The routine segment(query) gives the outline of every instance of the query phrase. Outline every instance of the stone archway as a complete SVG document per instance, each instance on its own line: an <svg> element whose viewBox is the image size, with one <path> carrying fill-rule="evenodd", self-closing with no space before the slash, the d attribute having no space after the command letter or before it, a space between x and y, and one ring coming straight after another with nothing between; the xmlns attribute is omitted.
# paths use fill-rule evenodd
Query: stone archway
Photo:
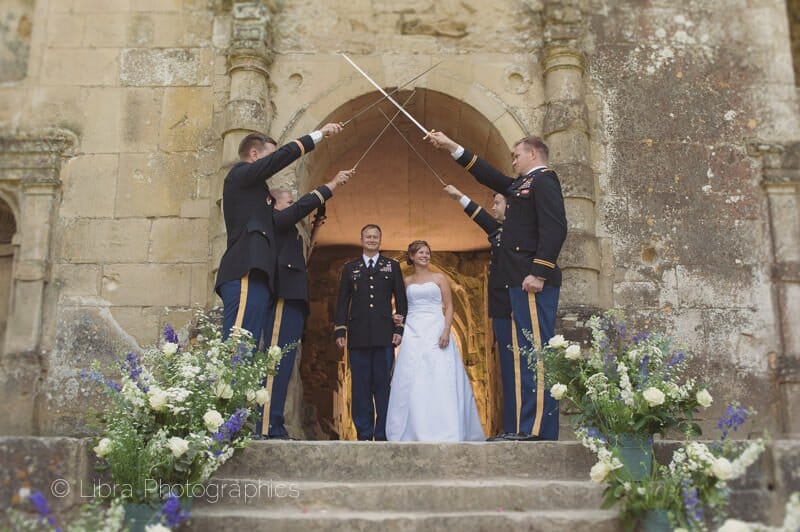
<svg viewBox="0 0 800 532"><path fill-rule="evenodd" d="M16 219L13 210L6 201L0 198L0 356L1 358L6 334L6 327L8 321L12 288L14 252L13 238L17 231Z"/></svg>
<svg viewBox="0 0 800 532"><path fill-rule="evenodd" d="M486 271L488 248L485 234L465 216L459 204L448 197L433 174L397 132L389 128L360 163L356 177L327 205L328 222L321 231L309 268L312 296L312 314L307 325L300 371L304 393L306 433L310 437L350 439L355 436L349 421L349 385L344 357L333 347L331 331L339 273L344 262L358 255L359 230L365 223L377 223L383 227L383 250L386 255L399 257L410 241L419 238L427 239L434 251L434 264L452 280L455 311L454 327L487 434L499 430L502 413L499 371L490 324L485 312ZM431 89L418 89L406 108L423 123L434 124L502 169L509 171L508 143L492 121L464 101ZM304 159L295 172L296 183L301 192L323 183L341 169L351 168L384 127L387 121L376 109L353 121L350 131L326 141ZM403 135L446 182L453 184L479 203L488 204L492 194L453 162L449 154L433 149L407 119L399 116L396 122ZM354 98L323 119L321 123L345 121L358 110L382 97L378 92L371 92ZM390 116L395 113L391 104L386 102L377 106ZM401 91L396 98L405 102L411 91Z"/></svg>

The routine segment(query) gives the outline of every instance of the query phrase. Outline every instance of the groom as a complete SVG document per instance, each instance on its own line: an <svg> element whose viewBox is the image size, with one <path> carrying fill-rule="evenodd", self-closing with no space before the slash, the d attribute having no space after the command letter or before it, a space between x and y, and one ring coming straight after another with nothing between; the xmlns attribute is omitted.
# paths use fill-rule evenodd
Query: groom
<svg viewBox="0 0 800 532"><path fill-rule="evenodd" d="M385 431L391 373L394 359L394 347L400 344L403 326L393 324L392 301L393 296L396 313L405 317L408 309L402 273L398 262L379 254L382 233L380 227L374 224L367 224L361 231L362 257L345 264L341 276L335 319L335 334L337 346L341 349L348 347L351 376L352 416L359 440L386 441Z"/></svg>

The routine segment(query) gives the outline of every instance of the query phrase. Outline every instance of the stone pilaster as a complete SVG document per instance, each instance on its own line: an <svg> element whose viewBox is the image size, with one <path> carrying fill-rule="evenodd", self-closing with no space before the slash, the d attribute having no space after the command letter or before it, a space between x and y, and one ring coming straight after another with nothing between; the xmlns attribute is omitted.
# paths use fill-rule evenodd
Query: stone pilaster
<svg viewBox="0 0 800 532"><path fill-rule="evenodd" d="M595 230L596 190L591 162L588 113L585 97L585 57L580 48L580 39L585 31L582 22L585 18L575 2L551 1L545 7L545 46L543 62L546 108L542 134L550 149L550 160L562 181L569 224L569 234L559 261L564 274L564 286L561 297L562 326L579 325L583 318L597 310L600 304L599 295L600 252Z"/></svg>
<svg viewBox="0 0 800 532"><path fill-rule="evenodd" d="M772 269L773 297L780 351L771 355L771 365L780 389L780 400L781 424L784 432L795 437L800 436L800 329L797 325L797 318L800 314L800 142L780 145L764 144L754 144L750 146L751 154L762 156L762 185L767 195L772 249Z"/></svg>
<svg viewBox="0 0 800 532"><path fill-rule="evenodd" d="M226 165L238 159L237 149L242 138L251 132L258 131L268 134L272 116L269 89L269 68L272 59L270 26L271 14L266 1L234 1L232 9L232 37L228 55L229 61L230 93L225 112L223 135L223 164ZM226 241L225 229L221 211L222 183L226 171L224 167L219 174L214 194L216 221L210 224L214 272L225 249Z"/></svg>
<svg viewBox="0 0 800 532"><path fill-rule="evenodd" d="M8 317L0 369L0 400L14 416L7 416L0 425L0 432L7 434L30 434L36 431L34 415L37 396L37 383L45 367L40 350L45 289L50 277L50 252L51 236L61 185L59 177L62 157L79 144L77 138L71 131L54 129L34 132L0 132L0 194L14 214L17 231L12 240L13 264L9 301L0 303L8 305Z"/></svg>

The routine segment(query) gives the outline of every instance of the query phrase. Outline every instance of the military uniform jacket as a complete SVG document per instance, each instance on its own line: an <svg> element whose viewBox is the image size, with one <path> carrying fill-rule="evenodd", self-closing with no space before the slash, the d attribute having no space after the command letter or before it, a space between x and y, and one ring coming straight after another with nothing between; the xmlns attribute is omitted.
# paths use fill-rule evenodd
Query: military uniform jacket
<svg viewBox="0 0 800 532"><path fill-rule="evenodd" d="M347 336L349 348L360 348L386 346L391 345L393 334L403 334L403 325L395 327L392 317L392 296L394 296L396 313L406 316L407 310L407 302L402 272L397 261L378 255L376 264L371 273L361 258L347 263L343 267L337 301L335 321L335 338Z"/></svg>
<svg viewBox="0 0 800 532"><path fill-rule="evenodd" d="M515 179L504 175L485 161L465 149L457 162L466 168L480 183L506 196L507 208L497 259L505 279L509 280L509 286L520 286L527 274L544 278L546 284L561 286L562 273L556 262L567 233L567 223L560 181L554 171L547 168L541 168Z"/></svg>
<svg viewBox="0 0 800 532"><path fill-rule="evenodd" d="M488 314L490 318L511 318L510 296L508 290L509 282L504 277L498 263L498 254L503 228L503 224L499 222L484 209L471 200L464 209L465 213L479 226L487 233L490 246L490 259L488 275Z"/></svg>
<svg viewBox="0 0 800 532"><path fill-rule="evenodd" d="M315 209L323 205L326 200L333 196L329 187L323 185L303 196L287 208L279 211L274 211L273 219L276 230L277 258L276 286L275 291L277 297L289 300L299 300L305 304L305 313L308 314L308 301L309 297L307 271L303 242L295 224L303 219Z"/></svg>
<svg viewBox="0 0 800 532"><path fill-rule="evenodd" d="M272 203L266 181L276 173L309 151L314 149L314 142L309 134L279 148L271 154L252 163L239 162L232 167L225 179L223 189L223 207L227 236L227 248L221 260L214 289L219 293L220 286L226 282L242 278L252 269L263 270L269 277L270 287L274 290L276 262L276 247Z"/></svg>

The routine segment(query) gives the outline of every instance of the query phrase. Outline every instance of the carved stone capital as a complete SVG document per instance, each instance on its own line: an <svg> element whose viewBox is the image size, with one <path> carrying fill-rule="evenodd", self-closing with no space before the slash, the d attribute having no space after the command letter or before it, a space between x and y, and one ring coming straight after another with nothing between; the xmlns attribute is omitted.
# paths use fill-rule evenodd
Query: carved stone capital
<svg viewBox="0 0 800 532"><path fill-rule="evenodd" d="M232 63L230 70L234 70L234 61L241 56L252 56L257 57L268 66L271 59L271 34L270 30L271 18L270 9L261 1L249 1L247 2L234 2L232 10L233 20L232 40L230 50L230 55Z"/></svg>
<svg viewBox="0 0 800 532"><path fill-rule="evenodd" d="M800 142L780 143L765 142L754 140L748 143L748 154L753 157L759 157L762 161L762 185L766 187L800 187Z"/></svg>
<svg viewBox="0 0 800 532"><path fill-rule="evenodd" d="M21 131L0 130L0 180L7 182L18 182L25 187L56 186L60 185L59 175L62 157L73 155L79 143L77 136L71 130L55 128L49 128L41 130Z"/></svg>
<svg viewBox="0 0 800 532"><path fill-rule="evenodd" d="M561 69L573 69L578 71L582 76L585 70L586 62L584 54L574 48L570 47L554 45L546 48L543 60L544 70L545 77L553 71Z"/></svg>

